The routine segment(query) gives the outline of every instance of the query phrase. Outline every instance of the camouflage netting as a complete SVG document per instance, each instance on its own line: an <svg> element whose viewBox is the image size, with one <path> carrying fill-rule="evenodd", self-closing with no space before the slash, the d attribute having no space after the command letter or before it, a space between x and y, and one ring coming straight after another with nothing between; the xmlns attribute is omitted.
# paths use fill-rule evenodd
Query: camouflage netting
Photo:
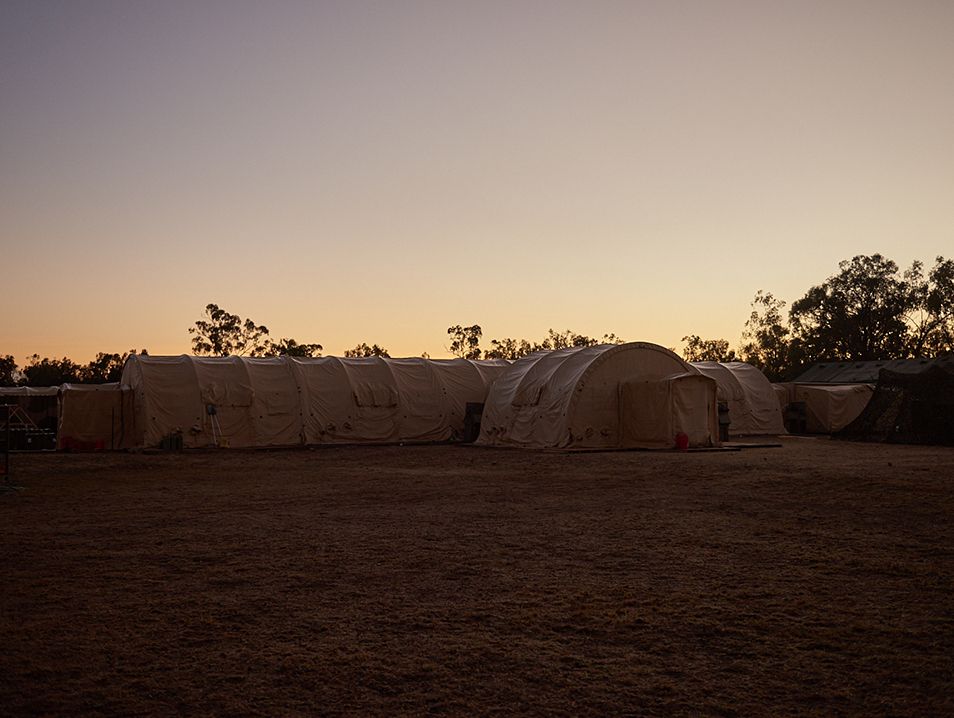
<svg viewBox="0 0 954 718"><path fill-rule="evenodd" d="M880 371L877 387L867 407L852 423L836 434L836 438L865 441L941 445L954 445L954 371L947 367L934 364L920 373L901 373L884 369Z"/></svg>

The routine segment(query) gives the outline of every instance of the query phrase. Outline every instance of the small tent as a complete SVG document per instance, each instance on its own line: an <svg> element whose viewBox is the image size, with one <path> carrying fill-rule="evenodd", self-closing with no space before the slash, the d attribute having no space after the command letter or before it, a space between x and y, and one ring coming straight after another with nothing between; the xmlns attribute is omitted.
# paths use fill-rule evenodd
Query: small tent
<svg viewBox="0 0 954 718"><path fill-rule="evenodd" d="M688 446L711 446L714 442L712 417L717 408L717 387L714 380L702 374L678 373L661 379L645 380L627 380L620 383L620 445L626 447L655 448L673 448L675 436L684 435Z"/></svg>
<svg viewBox="0 0 954 718"><path fill-rule="evenodd" d="M787 415L791 416L793 407L799 406L799 422L804 421L804 426L792 427L792 431L801 431L812 434L830 434L841 430L861 414L872 397L873 387L868 384L817 384L786 383L774 385L784 388L787 397L785 403L788 408Z"/></svg>
<svg viewBox="0 0 954 718"><path fill-rule="evenodd" d="M635 342L621 345L604 345L534 353L515 362L493 384L484 409L478 443L486 445L506 445L533 448L560 447L602 448L658 448L664 445L675 446L676 426L691 428L695 446L718 444L718 423L714 381L703 380L711 391L699 389L698 383L679 378L683 374L700 375L699 371L665 348L651 343ZM706 427L702 432L694 429L699 425Z"/></svg>
<svg viewBox="0 0 954 718"><path fill-rule="evenodd" d="M775 435L785 433L782 412L773 386L758 368L743 362L694 362L692 365L705 375L714 379L718 386L718 398L727 404L729 415L729 430L732 435Z"/></svg>
<svg viewBox="0 0 954 718"><path fill-rule="evenodd" d="M97 385L67 384L62 385L59 392L60 402L59 424L57 435L57 448L63 450L120 449L133 447L135 416L132 391L123 388L117 383L108 383Z"/></svg>

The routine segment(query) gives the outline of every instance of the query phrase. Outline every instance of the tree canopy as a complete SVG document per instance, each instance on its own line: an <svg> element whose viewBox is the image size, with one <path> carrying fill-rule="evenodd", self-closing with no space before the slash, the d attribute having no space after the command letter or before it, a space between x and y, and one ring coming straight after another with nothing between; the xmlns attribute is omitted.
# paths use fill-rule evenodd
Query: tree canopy
<svg viewBox="0 0 954 718"><path fill-rule="evenodd" d="M26 386L36 387L55 386L65 383L74 383L79 382L79 375L81 367L67 357L60 359L41 357L36 353L29 358L29 362L22 370L23 378L21 383Z"/></svg>
<svg viewBox="0 0 954 718"><path fill-rule="evenodd" d="M576 333L568 329L562 332L558 332L550 328L544 338L538 342L532 342L528 340L508 338L491 340L491 349L484 352L484 359L506 359L515 360L537 351L549 351L574 347L596 346L602 344L620 344L624 341L612 333L604 334L601 340L584 335Z"/></svg>
<svg viewBox="0 0 954 718"><path fill-rule="evenodd" d="M911 268L905 272L904 278L909 285L913 300L913 310L908 314L909 335L909 353L913 356L935 355L954 351L954 261L938 255L935 265L925 278L922 262L914 262Z"/></svg>
<svg viewBox="0 0 954 718"><path fill-rule="evenodd" d="M791 352L788 329L782 315L786 303L776 299L772 294L758 290L751 305L752 310L743 330L740 352L741 360L757 367L772 381L780 381L790 366Z"/></svg>
<svg viewBox="0 0 954 718"><path fill-rule="evenodd" d="M347 358L364 358L376 356L383 357L391 357L387 349L376 344L370 346L363 342L352 349L345 350L343 356Z"/></svg>
<svg viewBox="0 0 954 718"><path fill-rule="evenodd" d="M132 349L121 354L117 353L98 353L93 361L79 369L78 373L79 381L83 383L98 384L120 381L124 365L127 357L132 354L136 354L136 350Z"/></svg>
<svg viewBox="0 0 954 718"><path fill-rule="evenodd" d="M484 359L504 359L515 360L521 358L530 354L537 350L529 341L524 339L518 340L511 338L505 338L500 340L496 339L491 340L492 349L484 351Z"/></svg>
<svg viewBox="0 0 954 718"><path fill-rule="evenodd" d="M742 335L742 359L758 366L771 379L793 378L803 366L820 361L859 361L933 357L954 351L954 261L938 256L932 269L925 275L923 263L916 261L903 273L895 262L879 254L857 256L839 263L839 271L820 284L812 287L791 305L787 324L782 314L785 303L760 290L752 303L752 312Z"/></svg>
<svg viewBox="0 0 954 718"><path fill-rule="evenodd" d="M188 330L192 337L193 352L197 355L226 356L237 355L262 356L269 348L268 336L269 331L265 325L257 325L250 319L243 319L239 316L228 312L211 302L205 307L204 318L199 319Z"/></svg>
<svg viewBox="0 0 954 718"><path fill-rule="evenodd" d="M323 347L316 343L300 343L293 339L283 338L277 342L270 339L268 328L264 325L258 325L253 321L228 312L213 303L206 305L203 317L198 320L187 330L192 336L193 352L197 355L220 356L287 356L306 357L319 356Z"/></svg>
<svg viewBox="0 0 954 718"><path fill-rule="evenodd" d="M295 339L283 338L278 342L269 342L263 355L271 357L282 356L300 357L304 358L320 356L323 347L319 344L299 344Z"/></svg>
<svg viewBox="0 0 954 718"><path fill-rule="evenodd" d="M736 352L725 339L704 339L695 333L684 336L683 356L689 361L731 361L737 358L759 367L773 382L794 377L805 364L828 360L857 361L931 357L954 352L954 260L938 256L929 271L919 260L902 272L895 262L880 254L859 255L839 263L837 272L793 302L786 317L786 303L763 289L756 293ZM209 303L200 319L188 329L195 354L214 356L320 356L323 347L317 343L300 343L291 337L272 341L268 328ZM71 382L96 383L119 381L126 358L136 350L121 353L101 352L85 366L66 358L48 358L33 354L21 369L13 356L0 354L0 385L48 386ZM482 327L477 324L466 326L458 324L446 329L451 341L448 351L458 357L515 360L534 352L617 343L624 341L611 332L598 339L571 331L549 329L540 341L507 337L490 340L491 349L481 350ZM391 356L385 347L363 342L343 353L345 357Z"/></svg>
<svg viewBox="0 0 954 718"><path fill-rule="evenodd" d="M455 325L448 328L446 333L453 339L448 351L458 357L468 359L480 359L481 355L481 351L479 346L482 335L482 328L477 324L465 327L461 325Z"/></svg>
<svg viewBox="0 0 954 718"><path fill-rule="evenodd" d="M792 337L792 347L795 359L860 361L904 357L907 353L908 343L906 318L915 306L916 299L911 286L899 273L897 264L879 254L857 257L839 263L839 272L821 284L810 288L804 296L793 303L789 314Z"/></svg>
<svg viewBox="0 0 954 718"><path fill-rule="evenodd" d="M729 348L729 342L724 339L715 339L703 340L697 335L689 335L682 338L686 345L683 351L684 359L689 362L711 361L716 362L730 362L736 360L735 352Z"/></svg>
<svg viewBox="0 0 954 718"><path fill-rule="evenodd" d="M122 353L98 353L95 359L84 365L79 364L66 357L60 358L41 357L37 354L30 356L27 363L22 369L18 368L13 356L7 355L0 358L0 386L11 386L18 385L35 387L56 386L65 383L99 384L120 381L127 356L138 353L134 348ZM148 352L144 349L141 353L145 355Z"/></svg>
<svg viewBox="0 0 954 718"><path fill-rule="evenodd" d="M0 386L14 386L19 379L19 374L15 358L11 355L0 356Z"/></svg>

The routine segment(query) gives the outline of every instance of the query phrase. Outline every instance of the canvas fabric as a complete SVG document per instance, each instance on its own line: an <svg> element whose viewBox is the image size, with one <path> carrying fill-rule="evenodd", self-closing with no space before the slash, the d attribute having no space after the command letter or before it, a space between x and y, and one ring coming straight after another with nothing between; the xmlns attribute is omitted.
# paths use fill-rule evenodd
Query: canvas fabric
<svg viewBox="0 0 954 718"><path fill-rule="evenodd" d="M489 361L370 358L255 358L157 357L136 355L128 359L121 383L133 389L138 417L138 446L156 446L169 434L181 434L184 447L219 446L244 447L334 443L382 443L402 441L446 441L463 433L465 403L483 401L494 378L505 370L509 361Z"/></svg>
<svg viewBox="0 0 954 718"><path fill-rule="evenodd" d="M656 380L624 381L619 384L620 400L620 447L625 448L639 448L662 449L675 447L678 433L686 433L689 447L696 448L718 445L718 412L717 383L710 377L699 374L680 373Z"/></svg>
<svg viewBox="0 0 954 718"><path fill-rule="evenodd" d="M706 375L714 379L717 383L719 400L726 402L729 412L729 430L732 435L774 435L786 433L781 409L776 391L773 386L758 368L743 362L693 362L693 366Z"/></svg>
<svg viewBox="0 0 954 718"><path fill-rule="evenodd" d="M828 434L836 432L847 426L861 414L871 399L874 389L868 384L822 385L790 384L791 401L804 403L806 424L805 428L808 433L817 433Z"/></svg>
<svg viewBox="0 0 954 718"><path fill-rule="evenodd" d="M60 403L57 442L57 449L121 449L134 447L135 435L133 424L135 417L132 391L121 388L117 382L98 385L83 385L67 383L59 388Z"/></svg>
<svg viewBox="0 0 954 718"><path fill-rule="evenodd" d="M790 402L790 392L786 384L778 383L773 383L772 385L778 404L779 408L782 413L784 419L784 413L786 408Z"/></svg>
<svg viewBox="0 0 954 718"><path fill-rule="evenodd" d="M660 379L681 373L700 374L697 370L670 351L655 344L634 342L628 344L573 348L532 354L515 362L494 383L484 409L478 443L488 445L509 445L533 448L558 447L619 448L623 443L620 428L620 397L619 386L621 382Z"/></svg>

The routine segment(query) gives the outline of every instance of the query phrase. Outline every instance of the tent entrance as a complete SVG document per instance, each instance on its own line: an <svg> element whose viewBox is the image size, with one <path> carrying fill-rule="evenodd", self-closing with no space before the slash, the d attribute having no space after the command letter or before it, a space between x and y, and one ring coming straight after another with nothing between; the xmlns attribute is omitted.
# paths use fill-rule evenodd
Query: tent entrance
<svg viewBox="0 0 954 718"><path fill-rule="evenodd" d="M711 378L698 374L682 373L658 380L642 381L624 381L619 383L619 407L620 447L625 448L676 448L678 434L687 435L689 448L718 446L718 411L716 382Z"/></svg>

